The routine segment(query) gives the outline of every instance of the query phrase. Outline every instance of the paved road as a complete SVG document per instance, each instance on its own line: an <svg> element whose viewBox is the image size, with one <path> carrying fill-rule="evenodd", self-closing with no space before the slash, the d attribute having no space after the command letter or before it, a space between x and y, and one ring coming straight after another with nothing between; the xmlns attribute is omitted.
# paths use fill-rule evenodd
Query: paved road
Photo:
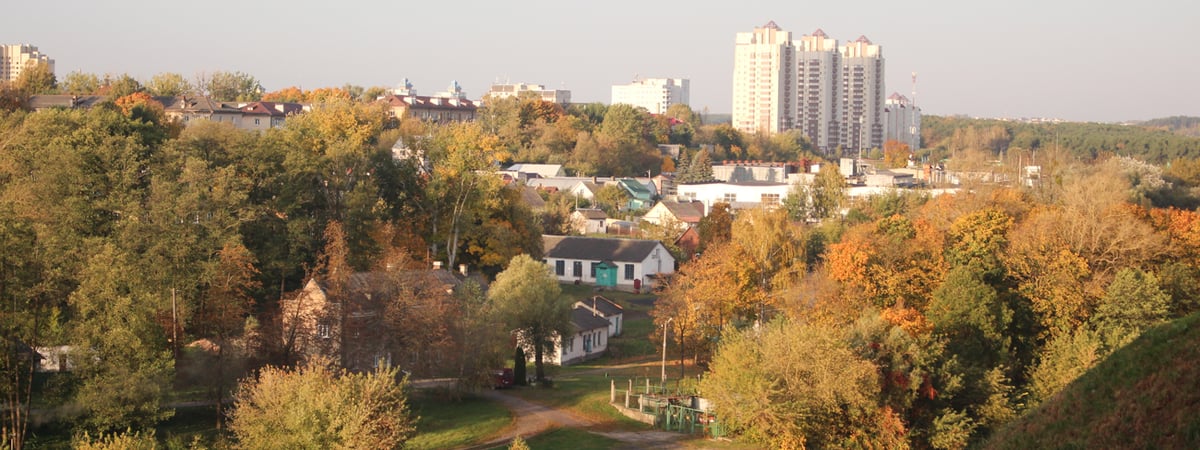
<svg viewBox="0 0 1200 450"><path fill-rule="evenodd" d="M471 450L485 449L508 444L517 435L527 438L554 428L575 428L586 429L597 424L587 419L578 416L568 411L549 407L530 402L504 392L505 391L483 391L482 396L496 401L502 404L512 412L516 419L514 424L501 432L498 436L486 443L470 447ZM678 433L659 431L625 432L610 432L588 431L617 440L623 443L620 449L683 449L677 442L685 436Z"/></svg>

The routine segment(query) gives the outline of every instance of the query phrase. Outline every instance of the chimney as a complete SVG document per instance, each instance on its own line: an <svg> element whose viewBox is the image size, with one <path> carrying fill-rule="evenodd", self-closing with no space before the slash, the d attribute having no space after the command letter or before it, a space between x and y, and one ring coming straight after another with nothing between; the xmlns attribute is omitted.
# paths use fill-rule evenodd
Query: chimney
<svg viewBox="0 0 1200 450"><path fill-rule="evenodd" d="M443 265L442 261L434 261L433 264L433 270L441 270Z"/></svg>
<svg viewBox="0 0 1200 450"><path fill-rule="evenodd" d="M459 264L459 270L460 274L464 277L468 275L468 268L467 264Z"/></svg>

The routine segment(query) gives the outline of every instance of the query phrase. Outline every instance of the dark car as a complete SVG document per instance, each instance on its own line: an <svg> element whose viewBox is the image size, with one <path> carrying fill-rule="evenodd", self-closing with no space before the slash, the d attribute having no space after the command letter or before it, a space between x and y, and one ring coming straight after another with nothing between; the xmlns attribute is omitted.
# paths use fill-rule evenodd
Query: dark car
<svg viewBox="0 0 1200 450"><path fill-rule="evenodd" d="M496 389L500 389L510 387L514 385L514 371L510 368L505 368L503 369L497 369L492 371L492 375L493 387Z"/></svg>

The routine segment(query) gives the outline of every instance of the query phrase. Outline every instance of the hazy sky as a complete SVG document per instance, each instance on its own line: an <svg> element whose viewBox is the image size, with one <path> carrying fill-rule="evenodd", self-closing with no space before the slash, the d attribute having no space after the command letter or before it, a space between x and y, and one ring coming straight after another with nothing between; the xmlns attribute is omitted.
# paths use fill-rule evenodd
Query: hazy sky
<svg viewBox="0 0 1200 450"><path fill-rule="evenodd" d="M888 91L911 95L911 72L919 72L917 100L927 114L963 114L988 117L1052 117L1083 121L1123 121L1177 115L1200 115L1200 3L1180 0L1113 2L1070 0L823 2L601 0L597 1L316 1L210 0L201 2L72 0L53 2L16 0L4 6L0 19L0 43L30 43L55 59L58 77L77 70L96 73L128 73L143 80L158 72L243 71L257 77L269 91L297 84L305 89L346 84L394 86L407 76L421 94L431 94L458 80L472 99L481 96L493 81L527 82L571 90L574 102L609 101L610 85L630 82L634 76L690 78L693 109L730 112L734 35L772 20L798 37L820 28L843 43L864 35L884 48Z"/></svg>

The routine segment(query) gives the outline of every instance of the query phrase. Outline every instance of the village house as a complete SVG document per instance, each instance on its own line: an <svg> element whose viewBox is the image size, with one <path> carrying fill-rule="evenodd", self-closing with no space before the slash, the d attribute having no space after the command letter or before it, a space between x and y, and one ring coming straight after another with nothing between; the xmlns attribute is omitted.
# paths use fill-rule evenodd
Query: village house
<svg viewBox="0 0 1200 450"><path fill-rule="evenodd" d="M354 273L348 276L341 287L335 287L325 280L310 279L302 290L280 302L282 343L295 360L304 360L319 356L325 357L350 370L363 371L394 365L385 314L389 306L397 301L400 295L424 295L438 289L448 294L461 285L461 276L442 269L437 265L434 270L403 270Z"/></svg>
<svg viewBox="0 0 1200 450"><path fill-rule="evenodd" d="M608 334L609 337L617 336L621 333L623 326L623 308L611 300L601 295L595 295L587 299L576 302L574 307L586 309L596 316L605 318L609 321Z"/></svg>
<svg viewBox="0 0 1200 450"><path fill-rule="evenodd" d="M568 365L593 359L603 355L607 349L610 324L608 320L594 313L589 309L577 306L571 312L570 324L572 332L570 336L554 339L554 349L543 355L543 362L558 365ZM531 362L534 358L534 350L528 342L522 341L526 356Z"/></svg>
<svg viewBox="0 0 1200 450"><path fill-rule="evenodd" d="M638 290L652 288L659 277L675 273L675 259L660 242L651 240L625 239L543 235L544 261L560 282L593 284L602 287Z"/></svg>
<svg viewBox="0 0 1200 450"><path fill-rule="evenodd" d="M607 214L603 210L597 209L577 209L571 213L570 218L573 230L578 233L583 235L605 233L606 229Z"/></svg>
<svg viewBox="0 0 1200 450"><path fill-rule="evenodd" d="M673 224L681 231L698 225L705 215L705 205L698 201L685 201L663 200L650 209L641 219L646 222L658 225Z"/></svg>

